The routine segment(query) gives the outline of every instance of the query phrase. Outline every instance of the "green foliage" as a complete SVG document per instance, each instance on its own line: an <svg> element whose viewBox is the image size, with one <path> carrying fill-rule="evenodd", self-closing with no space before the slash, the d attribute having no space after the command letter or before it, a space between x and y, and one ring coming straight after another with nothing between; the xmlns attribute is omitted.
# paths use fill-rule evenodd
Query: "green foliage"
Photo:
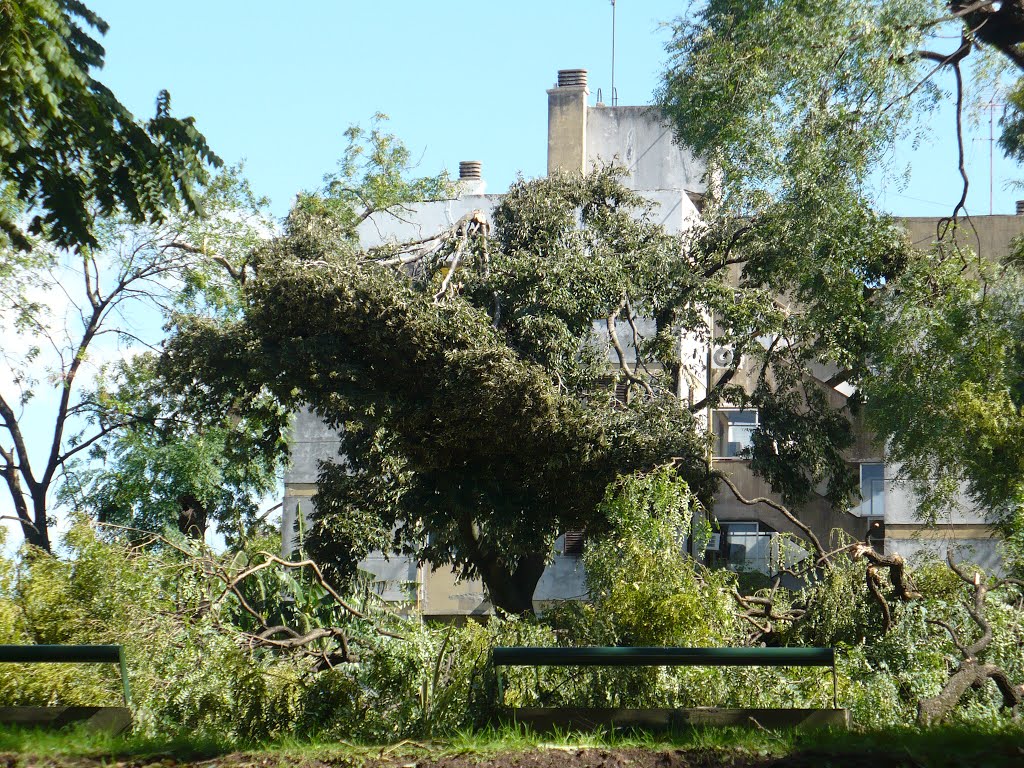
<svg viewBox="0 0 1024 768"><path fill-rule="evenodd" d="M358 227L372 214L399 215L404 208L425 201L449 199L456 189L444 171L434 176L410 177L417 166L407 148L396 137L385 130L387 115L379 113L373 116L369 130L353 124L345 132L347 145L336 171L325 175L323 187L317 191L300 194L289 216L292 232L310 227L319 242L343 251L358 249Z"/></svg>
<svg viewBox="0 0 1024 768"><path fill-rule="evenodd" d="M937 520L958 502L962 483L979 506L1008 529L1020 514L1018 502L1024 470L1024 421L1021 416L1024 395L1021 340L1024 336L1024 312L1020 303L1022 276L1014 266L972 263L967 270L959 260L932 258L918 262L900 278L897 290L880 301L872 374L864 382L869 422L887 446L889 459L902 465L901 472L921 500L920 513L928 520Z"/></svg>
<svg viewBox="0 0 1024 768"><path fill-rule="evenodd" d="M684 559L679 549L694 497L666 470L653 475L624 478L604 503L623 513L624 527L590 543L590 559L605 555L604 571L596 568L592 603L563 603L538 620L493 617L482 623L435 625L393 614L370 596L354 599L366 618L346 614L306 572L280 567L262 568L244 579L242 593L250 608L299 630L343 625L360 661L319 664L317 652L332 653L330 644L314 645L312 655L253 645L254 617L222 585L264 560L261 552L279 545L274 540L251 541L248 548L213 559L188 545L156 551L101 537L84 521L71 529L60 558L26 550L19 559L0 558L0 642L124 643L138 737L153 739L183 737L236 745L285 738L380 742L452 734L484 722L493 712L497 683L488 657L493 646L636 643L727 646L741 644L744 628L735 617L734 575L727 571L709 572ZM965 608L971 589L937 562L918 571L916 580L926 597L897 611L892 631L880 635L878 615L856 595L853 610L837 609L830 624L823 619L864 575L862 563L836 564L840 575L811 585L808 592L780 596L778 606L821 601L820 616L794 628L787 640L795 645L839 643L839 696L859 725L890 728L912 722L918 698L936 694L959 657L945 630L927 621L942 618L969 642L978 633ZM522 667L502 670L507 706L826 706L831 700L831 680L822 670L761 668L583 669ZM97 665L4 665L0 670L0 702L7 704L116 704L120 695L116 669ZM1024 677L1019 651L1023 624L1019 591L990 591L985 610L995 637L984 659L1003 666L1014 681ZM1008 726L992 685L968 693L952 720L992 730ZM380 627L399 637L378 634Z"/></svg>
<svg viewBox="0 0 1024 768"><path fill-rule="evenodd" d="M194 125L194 118L171 118L169 93L160 91L153 119L139 123L104 85L92 77L104 64L105 50L92 35L107 32L107 24L78 0L28 0L0 4L0 112L0 184L16 191L17 198L31 206L28 232L63 248L97 247L96 216L107 217L119 212L134 223L159 222L181 205L194 212L199 206L196 188L208 180L207 166L221 164ZM1 208L0 228L17 248L28 249L31 243L14 218Z"/></svg>
<svg viewBox="0 0 1024 768"><path fill-rule="evenodd" d="M400 181L403 157L390 138L371 133L366 153L375 159L353 195L333 181L321 197L306 199L292 212L285 235L261 250L254 278L245 284L246 317L235 324L181 323L165 359L167 374L203 409L269 389L284 406L306 406L342 434L343 464L322 466L310 550L342 580L352 579L357 561L373 548L403 549L436 566L451 566L464 576L481 576L495 605L513 613L532 612L532 593L556 537L565 530L604 524L597 507L605 488L617 475L679 457L679 471L706 497L710 488L705 445L689 411L679 408L667 376L628 407L616 407L604 370L605 350L593 349L593 318L621 312L624 290L635 291L638 311L657 310L669 282L663 267L677 243L652 222L638 197L622 187L612 169L577 178L563 177L517 184L495 213L494 243L477 233L457 230L439 241L442 254L460 248L459 292L443 297L444 258L425 258L401 272L388 265L395 248L358 252L350 222L375 211L372 194L388 202L432 185ZM537 253L529 237L550 238L558 247ZM366 206L350 221L341 211L358 200ZM385 195L379 187L390 184L409 186Z"/></svg>
<svg viewBox="0 0 1024 768"><path fill-rule="evenodd" d="M117 389L110 391L102 380L98 395L107 410L132 415L129 423L98 441L60 489L59 500L104 522L160 533L169 528L201 539L212 524L230 545L252 536L263 522L259 503L276 489L278 473L287 449L279 435L288 416L270 402L261 410L252 403L244 417L230 411L200 419L183 417L187 409L181 399L156 373L156 357L148 352L116 366L111 378Z"/></svg>
<svg viewBox="0 0 1024 768"><path fill-rule="evenodd" d="M593 643L604 645L711 647L731 644L735 637L735 624L729 592L731 575L727 571L709 572L701 568L683 549L690 532L692 513L700 504L672 469L661 469L654 473L627 477L609 488L600 510L608 518L610 530L590 539L583 560L591 602L579 608L589 618L590 631L598 631Z"/></svg>
<svg viewBox="0 0 1024 768"><path fill-rule="evenodd" d="M902 0L881 3L817 4L794 0L711 0L675 22L669 49L671 59L660 96L682 142L713 161L722 174L726 196L752 206L787 185L803 186L820 180L832 185L863 181L890 143L905 132L908 115L928 111L936 96L933 86L913 90L923 69L935 66L912 55L926 36L925 22L942 14L944 4L933 0Z"/></svg>
<svg viewBox="0 0 1024 768"><path fill-rule="evenodd" d="M950 84L959 122L965 99L1009 80L1022 60L1009 31L1020 4L983 5L917 0L879 3L811 4L797 0L750 2L711 0L676 22L660 99L682 143L709 158L711 190L705 210L710 232L737 233L732 242L740 289L760 287L801 307L773 327L789 346L780 360L753 347L752 354L771 363L773 376L751 393L764 425L755 433L751 467L793 503L807 499L803 478L809 469L835 506L842 506L853 487L841 471L847 419L828 403L833 393L797 384L810 379L807 364L817 360L837 370L829 379L858 389L848 403L852 416L866 400L867 425L886 447L888 461L919 498L921 516L932 523L951 510L965 485L971 498L1005 528L1018 516L1023 453L1021 441L1020 271L1013 258L1005 265L980 264L962 245L973 240L960 202L940 229L938 246L915 252L891 219L876 213L873 189L897 181L904 169L893 166L891 150L899 140L923 137L931 110ZM1019 79L1011 91L1002 142L1007 152L1019 154Z"/></svg>
<svg viewBox="0 0 1024 768"><path fill-rule="evenodd" d="M156 377L150 355L124 356L130 345L157 345L159 331L138 318L160 319L175 311L208 317L230 317L239 311L238 284L244 281L252 246L271 229L265 201L254 195L237 167L218 173L200 197L210 216L170 215L160 223L132 225L124 215L95 220L91 230L98 246L73 253L42 244L28 253L0 249L0 298L9 309L0 314L0 330L9 341L3 354L12 374L12 388L0 396L0 472L27 541L49 550L49 507L56 491L72 506L159 530L175 521L183 507L204 507L207 516L235 522L270 484L282 447L269 425L285 421L280 410L252 407L246 419L232 419L230 406L216 413L183 413L180 394ZM23 427L29 423L37 434L28 439ZM102 364L113 356L120 363ZM97 462L112 458L106 467Z"/></svg>

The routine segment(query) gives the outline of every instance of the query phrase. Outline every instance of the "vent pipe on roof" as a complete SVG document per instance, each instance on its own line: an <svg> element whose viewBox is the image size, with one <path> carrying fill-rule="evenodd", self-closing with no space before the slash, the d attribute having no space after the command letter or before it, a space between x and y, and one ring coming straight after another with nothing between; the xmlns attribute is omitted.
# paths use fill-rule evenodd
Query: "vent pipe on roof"
<svg viewBox="0 0 1024 768"><path fill-rule="evenodd" d="M459 164L459 180L458 187L460 196L473 195L484 195L486 186L482 176L482 162L473 160L475 161L461 161Z"/></svg>
<svg viewBox="0 0 1024 768"><path fill-rule="evenodd" d="M587 87L588 72L584 69L567 69L558 71L557 82L557 87Z"/></svg>
<svg viewBox="0 0 1024 768"><path fill-rule="evenodd" d="M479 161L461 161L459 164L459 176L460 180L480 180L482 177L482 163Z"/></svg>
<svg viewBox="0 0 1024 768"><path fill-rule="evenodd" d="M1024 215L1024 200L1017 200L1016 203L1016 215L1021 216L1019 215Z"/></svg>

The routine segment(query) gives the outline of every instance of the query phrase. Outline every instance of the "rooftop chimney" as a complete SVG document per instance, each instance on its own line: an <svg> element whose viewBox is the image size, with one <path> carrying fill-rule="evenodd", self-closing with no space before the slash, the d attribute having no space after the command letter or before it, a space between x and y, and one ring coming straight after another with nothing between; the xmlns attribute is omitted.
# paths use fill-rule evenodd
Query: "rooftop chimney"
<svg viewBox="0 0 1024 768"><path fill-rule="evenodd" d="M484 194L486 186L482 176L482 165L481 161L460 161L459 166L459 190L461 195L480 195Z"/></svg>
<svg viewBox="0 0 1024 768"><path fill-rule="evenodd" d="M459 176L460 180L478 180L482 178L482 163L479 161L460 161L459 166Z"/></svg>
<svg viewBox="0 0 1024 768"><path fill-rule="evenodd" d="M567 69L558 71L557 80L557 85L559 88L566 87L587 87L587 79L588 72L584 69Z"/></svg>
<svg viewBox="0 0 1024 768"><path fill-rule="evenodd" d="M1017 200L1016 203L1016 215L1021 216L1019 215L1024 215L1024 200Z"/></svg>
<svg viewBox="0 0 1024 768"><path fill-rule="evenodd" d="M549 97L548 174L559 170L581 173L585 172L586 145L587 101L589 93L587 86L587 71L583 69L567 69L558 71L557 86L547 92Z"/></svg>

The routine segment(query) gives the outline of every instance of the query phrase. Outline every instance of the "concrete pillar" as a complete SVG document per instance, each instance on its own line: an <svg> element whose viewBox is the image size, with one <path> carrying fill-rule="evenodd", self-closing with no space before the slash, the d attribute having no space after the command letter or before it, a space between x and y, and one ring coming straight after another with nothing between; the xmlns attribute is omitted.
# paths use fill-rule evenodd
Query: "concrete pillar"
<svg viewBox="0 0 1024 768"><path fill-rule="evenodd" d="M586 148L587 98L589 94L586 70L559 70L557 87L547 91L549 99L548 134L548 175L558 170L581 173L586 171Z"/></svg>

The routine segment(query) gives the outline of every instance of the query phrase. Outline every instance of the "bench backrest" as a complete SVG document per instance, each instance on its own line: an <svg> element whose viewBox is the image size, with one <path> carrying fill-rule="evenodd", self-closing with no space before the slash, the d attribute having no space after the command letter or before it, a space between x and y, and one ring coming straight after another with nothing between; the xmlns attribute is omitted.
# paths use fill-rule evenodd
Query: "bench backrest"
<svg viewBox="0 0 1024 768"><path fill-rule="evenodd" d="M760 648L689 648L667 647L495 647L492 657L495 666L538 666L549 665L582 666L775 666L835 666L835 653L833 648L792 648L782 647Z"/></svg>
<svg viewBox="0 0 1024 768"><path fill-rule="evenodd" d="M0 662L15 663L113 663L119 665L125 706L129 705L130 691L125 666L122 646L118 645L0 645Z"/></svg>

